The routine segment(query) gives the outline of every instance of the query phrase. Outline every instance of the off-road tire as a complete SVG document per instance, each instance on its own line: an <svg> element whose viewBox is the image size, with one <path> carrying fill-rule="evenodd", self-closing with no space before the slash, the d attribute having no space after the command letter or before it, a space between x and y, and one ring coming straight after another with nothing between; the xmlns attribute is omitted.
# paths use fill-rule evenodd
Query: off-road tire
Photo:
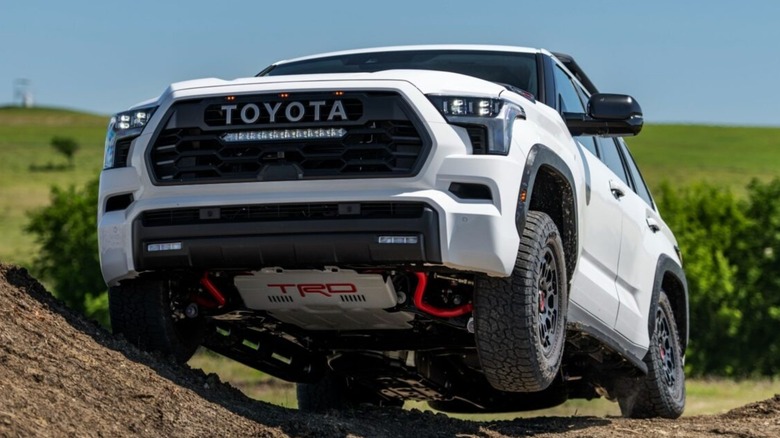
<svg viewBox="0 0 780 438"><path fill-rule="evenodd" d="M495 389L511 392L534 392L544 390L552 383L559 371L563 354L568 298L568 285L563 247L559 231L550 217L543 212L531 211L527 217L520 243L516 264L510 278L478 277L476 284L474 309L476 345L482 369L488 381Z"/></svg>
<svg viewBox="0 0 780 438"><path fill-rule="evenodd" d="M642 378L623 381L619 389L618 400L622 415L631 418L647 418L660 417L674 419L682 415L686 401L683 357L679 334L671 304L666 294L661 290L655 314L655 329L650 341L650 348L644 360L648 368L648 374Z"/></svg>
<svg viewBox="0 0 780 438"><path fill-rule="evenodd" d="M404 404L402 400L388 400L377 394L370 392L367 388L354 384L350 385L345 377L329 372L319 381L315 383L299 383L295 386L299 410L309 412L343 411L354 409L361 405L388 406L400 407Z"/></svg>
<svg viewBox="0 0 780 438"><path fill-rule="evenodd" d="M174 287L170 281L153 279L134 279L123 282L118 286L109 288L109 310L112 328L114 334L122 334L129 342L146 351L159 352L166 356L173 356L177 362L184 363L190 359L203 339L205 331L205 322L199 317L192 319L184 317L181 312L175 317L175 304L171 294Z"/></svg>

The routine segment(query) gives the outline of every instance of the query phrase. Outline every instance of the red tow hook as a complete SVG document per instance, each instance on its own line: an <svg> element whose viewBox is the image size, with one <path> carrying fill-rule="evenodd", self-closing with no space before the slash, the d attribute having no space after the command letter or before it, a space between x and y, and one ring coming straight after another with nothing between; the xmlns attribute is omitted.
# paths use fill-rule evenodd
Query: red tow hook
<svg viewBox="0 0 780 438"><path fill-rule="evenodd" d="M210 279L208 271L205 271L203 275L200 280L200 283L203 287L211 296L216 302L218 307L222 307L226 304L226 300L224 296L218 289ZM203 306L207 303L202 298L196 296L194 300L198 304L205 307L213 307L213 303L208 303L210 305Z"/></svg>
<svg viewBox="0 0 780 438"><path fill-rule="evenodd" d="M413 301L416 307L422 311L434 316L442 318L452 318L464 315L473 311L473 305L469 303L450 309L442 309L428 304L423 301L424 294L427 284L427 273L417 272L415 274L418 281L414 294Z"/></svg>

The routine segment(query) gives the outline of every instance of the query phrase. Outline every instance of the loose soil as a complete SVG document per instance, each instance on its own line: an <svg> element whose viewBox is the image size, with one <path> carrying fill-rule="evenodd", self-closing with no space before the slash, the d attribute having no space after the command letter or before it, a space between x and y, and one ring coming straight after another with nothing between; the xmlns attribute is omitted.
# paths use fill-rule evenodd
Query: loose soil
<svg viewBox="0 0 780 438"><path fill-rule="evenodd" d="M0 437L53 436L144 436L377 437L542 437L707 436L780 437L780 396L733 410L723 415L690 417L677 420L630 420L619 418L578 417L543 417L491 422L477 422L452 419L442 414L396 409L363 409L348 413L306 414L250 399L215 376L177 365L169 359L145 353L70 310L52 296L22 268L0 264Z"/></svg>

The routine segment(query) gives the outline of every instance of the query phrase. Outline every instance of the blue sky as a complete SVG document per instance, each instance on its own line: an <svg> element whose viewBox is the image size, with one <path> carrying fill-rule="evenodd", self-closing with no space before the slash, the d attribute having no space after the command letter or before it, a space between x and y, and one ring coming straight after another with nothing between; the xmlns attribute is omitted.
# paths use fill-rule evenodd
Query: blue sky
<svg viewBox="0 0 780 438"><path fill-rule="evenodd" d="M506 0L429 2L401 0L380 2L360 1L275 2L251 1L85 1L0 0L0 105L12 102L14 79L30 79L37 104L72 108L107 114L157 95L171 82L201 77L233 78L252 75L276 60L334 50L402 44L447 43L484 43L541 47L572 54L601 90L635 95L650 122L780 126L780 2L771 0L715 1L564 1L554 2Z"/></svg>

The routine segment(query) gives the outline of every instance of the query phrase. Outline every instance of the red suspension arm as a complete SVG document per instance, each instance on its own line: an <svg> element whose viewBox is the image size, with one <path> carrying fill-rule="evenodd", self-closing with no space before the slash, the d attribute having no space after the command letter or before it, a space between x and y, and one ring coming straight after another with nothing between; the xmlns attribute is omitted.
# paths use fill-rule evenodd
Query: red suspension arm
<svg viewBox="0 0 780 438"><path fill-rule="evenodd" d="M417 272L415 274L418 281L414 294L413 301L416 307L422 311L434 316L442 318L452 318L464 315L472 312L473 306L470 302L451 309L442 309L428 304L423 301L423 297L427 286L427 273Z"/></svg>

